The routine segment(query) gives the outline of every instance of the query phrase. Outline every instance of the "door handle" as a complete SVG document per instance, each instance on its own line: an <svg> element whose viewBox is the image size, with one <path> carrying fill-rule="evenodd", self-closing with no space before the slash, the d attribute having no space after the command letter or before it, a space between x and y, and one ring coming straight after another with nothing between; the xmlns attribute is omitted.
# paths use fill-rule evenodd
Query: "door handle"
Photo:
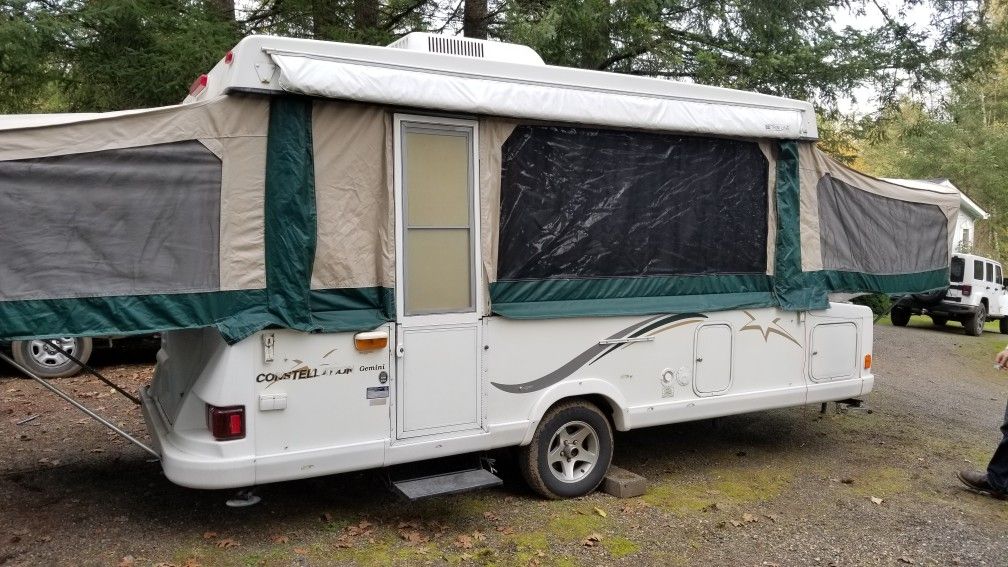
<svg viewBox="0 0 1008 567"><path fill-rule="evenodd" d="M702 357L698 357L697 359L696 357L696 362L698 362L698 363L703 361Z"/></svg>

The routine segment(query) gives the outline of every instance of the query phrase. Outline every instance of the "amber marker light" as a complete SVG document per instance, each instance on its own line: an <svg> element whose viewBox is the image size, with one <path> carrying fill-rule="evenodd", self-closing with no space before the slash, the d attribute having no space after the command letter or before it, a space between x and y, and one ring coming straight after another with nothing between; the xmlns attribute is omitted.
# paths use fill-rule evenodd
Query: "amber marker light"
<svg viewBox="0 0 1008 567"><path fill-rule="evenodd" d="M364 352L372 351L386 348L388 344L388 333L383 331L372 331L368 332L357 333L354 337L355 348L359 351Z"/></svg>
<svg viewBox="0 0 1008 567"><path fill-rule="evenodd" d="M864 368L865 370L869 370L871 369L872 361L872 355L869 353L865 355L864 360Z"/></svg>

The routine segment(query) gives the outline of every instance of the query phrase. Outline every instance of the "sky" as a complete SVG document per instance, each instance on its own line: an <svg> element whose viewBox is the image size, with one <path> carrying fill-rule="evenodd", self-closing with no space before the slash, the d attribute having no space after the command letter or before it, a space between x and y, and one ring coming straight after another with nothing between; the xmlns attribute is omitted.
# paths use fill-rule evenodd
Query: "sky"
<svg viewBox="0 0 1008 567"><path fill-rule="evenodd" d="M870 29L882 25L884 19L881 12L872 2L864 7L864 14L841 8L834 10L834 29L842 29L848 26L862 30ZM839 101L839 110L845 114L864 115L874 111L878 108L876 91L870 87L861 87L854 91L853 98ZM926 1L909 8L904 15L904 20L918 30L924 30L929 27L932 13L931 7ZM877 6L881 6L891 15L897 14L903 5L902 0L877 0ZM933 96L940 96L943 90L939 89Z"/></svg>

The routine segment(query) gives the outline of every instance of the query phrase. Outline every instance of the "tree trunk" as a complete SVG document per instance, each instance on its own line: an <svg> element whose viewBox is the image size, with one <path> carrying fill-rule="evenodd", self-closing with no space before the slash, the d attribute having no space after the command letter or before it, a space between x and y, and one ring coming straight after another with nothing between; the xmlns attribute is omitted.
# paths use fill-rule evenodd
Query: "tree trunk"
<svg viewBox="0 0 1008 567"><path fill-rule="evenodd" d="M379 8L379 2L375 0L354 0L353 4L354 28L361 32L374 29L378 27L379 15L378 6Z"/></svg>
<svg viewBox="0 0 1008 567"><path fill-rule="evenodd" d="M488 0L464 0L463 34L467 37L482 39L487 39L488 33Z"/></svg>
<svg viewBox="0 0 1008 567"><path fill-rule="evenodd" d="M235 11L235 0L209 0L208 2L209 6L220 19L225 22L235 22L236 18Z"/></svg>
<svg viewBox="0 0 1008 567"><path fill-rule="evenodd" d="M337 6L335 0L312 0L311 4L312 12L313 39L332 39L333 29L337 24L338 17L337 12Z"/></svg>

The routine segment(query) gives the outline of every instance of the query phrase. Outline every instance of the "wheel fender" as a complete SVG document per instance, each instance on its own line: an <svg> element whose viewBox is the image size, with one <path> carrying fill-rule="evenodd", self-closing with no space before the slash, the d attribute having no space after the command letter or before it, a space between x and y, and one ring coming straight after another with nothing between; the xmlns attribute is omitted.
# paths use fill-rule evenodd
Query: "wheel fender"
<svg viewBox="0 0 1008 567"><path fill-rule="evenodd" d="M545 390L533 406L529 416L529 424L520 445L526 445L530 443L535 433L536 428L548 409L561 400L567 398L599 395L605 398L611 407L615 429L619 431L627 431L626 425L628 416L626 400L620 391L611 382L597 378L580 378L559 383Z"/></svg>

